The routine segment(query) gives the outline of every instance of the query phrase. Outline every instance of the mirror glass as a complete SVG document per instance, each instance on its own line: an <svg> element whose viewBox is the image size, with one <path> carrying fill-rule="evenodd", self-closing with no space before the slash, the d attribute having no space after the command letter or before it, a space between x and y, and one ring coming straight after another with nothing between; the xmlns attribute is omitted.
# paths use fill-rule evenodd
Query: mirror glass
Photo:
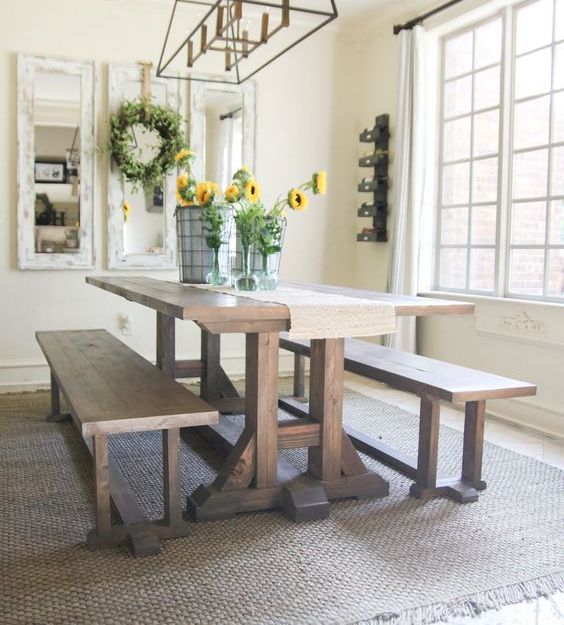
<svg viewBox="0 0 564 625"><path fill-rule="evenodd" d="M217 182L223 191L228 185L233 173L243 165L243 94L239 92L215 90L207 90L203 98L203 113L205 117L205 141L204 152L202 156L204 165L203 169L205 179Z"/></svg>
<svg viewBox="0 0 564 625"><path fill-rule="evenodd" d="M33 83L34 183L34 230L35 254L80 254L80 228L81 212L80 201L81 155L81 75L37 69L34 73Z"/></svg>
<svg viewBox="0 0 564 625"><path fill-rule="evenodd" d="M125 182L123 186L123 198L130 208L129 213L124 217L123 240L123 248L125 256L130 256L146 254L164 254L165 213L165 207L166 200L163 186L164 182L152 189L134 189L130 183ZM131 146L141 162L146 163L153 159L159 150L160 141L158 133L149 130L139 124L132 128L131 135ZM159 105L166 105L167 99L166 86L155 83L152 87L152 102ZM123 86L123 97L127 100L136 100L139 96L139 81L128 81Z"/></svg>

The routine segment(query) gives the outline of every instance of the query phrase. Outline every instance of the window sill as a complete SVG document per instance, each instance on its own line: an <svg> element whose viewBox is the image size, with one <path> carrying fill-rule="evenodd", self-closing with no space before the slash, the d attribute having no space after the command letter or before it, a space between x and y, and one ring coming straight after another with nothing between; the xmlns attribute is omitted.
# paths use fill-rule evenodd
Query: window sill
<svg viewBox="0 0 564 625"><path fill-rule="evenodd" d="M417 296L441 299L467 301L475 303L507 304L513 306L527 306L538 307L544 309L553 309L556 311L564 311L564 303L549 301L543 301L531 299L522 299L501 297L489 296L467 293L428 290L419 292Z"/></svg>

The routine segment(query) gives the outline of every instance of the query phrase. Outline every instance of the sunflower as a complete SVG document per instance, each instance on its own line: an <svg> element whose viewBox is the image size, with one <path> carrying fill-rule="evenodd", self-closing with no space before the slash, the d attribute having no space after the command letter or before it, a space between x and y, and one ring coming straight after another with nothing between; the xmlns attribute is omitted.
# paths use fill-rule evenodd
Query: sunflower
<svg viewBox="0 0 564 625"><path fill-rule="evenodd" d="M261 196L261 189L259 184L252 177L247 183L244 188L245 194L246 199L250 202L254 203L259 201Z"/></svg>
<svg viewBox="0 0 564 625"><path fill-rule="evenodd" d="M179 193L177 191L176 195L177 205L184 207L189 206L193 204L193 202L188 200Z"/></svg>
<svg viewBox="0 0 564 625"><path fill-rule="evenodd" d="M181 191L187 187L189 183L188 177L189 176L185 173L178 176L176 182L176 186L177 192Z"/></svg>
<svg viewBox="0 0 564 625"><path fill-rule="evenodd" d="M209 204L213 199L213 191L210 184L207 182L202 182L197 185L196 190L196 200L200 206L205 206Z"/></svg>
<svg viewBox="0 0 564 625"><path fill-rule="evenodd" d="M127 223L131 210L131 204L128 202L123 202L122 208L123 212L124 222Z"/></svg>
<svg viewBox="0 0 564 625"><path fill-rule="evenodd" d="M219 192L219 186L216 182L208 181L207 182L210 186L212 193L214 196L218 194Z"/></svg>
<svg viewBox="0 0 564 625"><path fill-rule="evenodd" d="M224 196L227 202L232 203L236 202L239 198L241 194L239 187L235 184L230 184L225 191Z"/></svg>
<svg viewBox="0 0 564 625"><path fill-rule="evenodd" d="M193 157L193 153L191 150L185 149L181 149L175 156L175 161L180 164L181 163Z"/></svg>
<svg viewBox="0 0 564 625"><path fill-rule="evenodd" d="M327 175L326 171L322 170L313 175L312 185L312 189L314 194L325 194L327 187Z"/></svg>
<svg viewBox="0 0 564 625"><path fill-rule="evenodd" d="M309 200L306 194L299 189L295 188L289 192L288 197L288 203L290 207L294 210L298 211L302 211L306 209L308 205Z"/></svg>

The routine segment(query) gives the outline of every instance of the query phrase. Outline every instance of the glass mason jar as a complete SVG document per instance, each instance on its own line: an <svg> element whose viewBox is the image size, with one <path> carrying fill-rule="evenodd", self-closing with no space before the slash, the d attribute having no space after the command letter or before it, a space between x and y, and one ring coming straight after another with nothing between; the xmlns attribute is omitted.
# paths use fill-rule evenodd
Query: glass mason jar
<svg viewBox="0 0 564 625"><path fill-rule="evenodd" d="M259 280L259 289L268 291L276 289L278 284L280 262L287 220L282 217L272 219L267 219L266 226L257 243L257 250L260 256L260 268L257 272L257 276Z"/></svg>

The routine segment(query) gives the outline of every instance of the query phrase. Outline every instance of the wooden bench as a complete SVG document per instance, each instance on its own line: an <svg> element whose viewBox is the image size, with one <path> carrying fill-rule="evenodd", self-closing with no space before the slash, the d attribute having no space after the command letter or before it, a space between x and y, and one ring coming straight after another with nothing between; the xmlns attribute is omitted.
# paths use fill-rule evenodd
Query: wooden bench
<svg viewBox="0 0 564 625"><path fill-rule="evenodd" d="M531 384L413 354L398 351L355 339L346 339L345 344L345 370L373 380L385 383L395 388L417 394L420 398L419 450L416 459L395 450L378 440L349 427L345 429L358 449L386 463L415 480L410 489L412 495L423 498L445 495L464 503L477 500L479 490L485 490L486 484L481 478L484 429L485 401L491 399L536 395L536 386ZM465 403L465 415L461 477L441 477L437 475L437 465L439 430L440 400ZM305 412L295 398L304 395L304 358L310 356L310 341L290 340L286 334L281 336L280 347L295 354L294 385L294 398L280 399L280 406L298 416L303 416Z"/></svg>
<svg viewBox="0 0 564 625"><path fill-rule="evenodd" d="M186 535L187 527L182 518L181 501L179 440L180 428L214 424L218 422L217 411L104 330L36 332L36 337L50 367L52 411L48 421L61 421L67 416L60 413L60 391L65 395L74 422L93 456L96 491L96 527L88 534L87 543L91 549L128 542L135 556L158 553L162 547L159 539ZM148 522L137 506L124 478L117 469L108 451L108 436L118 433L140 432L161 429L163 438L164 519L157 522ZM111 525L110 497L122 524Z"/></svg>

